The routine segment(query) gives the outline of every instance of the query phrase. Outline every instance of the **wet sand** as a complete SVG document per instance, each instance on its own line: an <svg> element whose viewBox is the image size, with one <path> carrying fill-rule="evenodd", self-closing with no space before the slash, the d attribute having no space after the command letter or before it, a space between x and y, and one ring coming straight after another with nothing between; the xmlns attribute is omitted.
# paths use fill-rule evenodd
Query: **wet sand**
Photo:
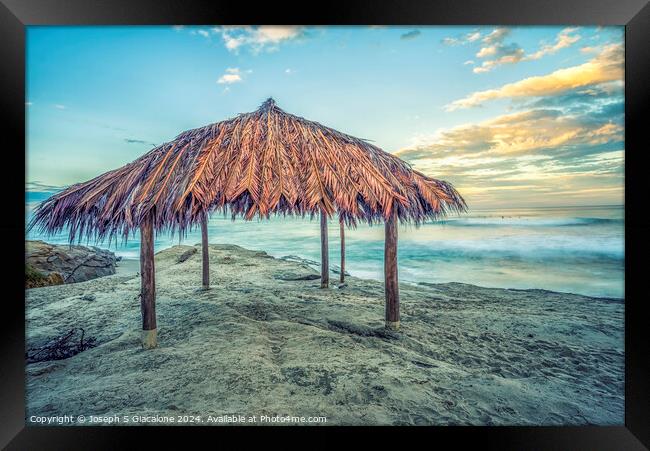
<svg viewBox="0 0 650 451"><path fill-rule="evenodd" d="M176 246L156 254L157 305L159 348L144 351L140 345L139 281L137 260L119 262L117 274L76 284L31 289L26 291L27 347L38 347L74 328L83 327L87 336L96 337L98 346L63 360L33 363L26 365L27 421L34 415L132 416L136 415L201 416L203 425L208 415L326 416L328 425L410 424L415 425L621 425L624 419L623 301L538 290L489 289L465 284L401 284L402 331L394 334L383 329L384 302L383 283L348 276L346 286L320 290L318 280L303 280L315 275L314 269L302 263L272 258L264 253L229 245L210 245L212 290L201 291L201 250L181 264L176 259L191 246Z"/></svg>

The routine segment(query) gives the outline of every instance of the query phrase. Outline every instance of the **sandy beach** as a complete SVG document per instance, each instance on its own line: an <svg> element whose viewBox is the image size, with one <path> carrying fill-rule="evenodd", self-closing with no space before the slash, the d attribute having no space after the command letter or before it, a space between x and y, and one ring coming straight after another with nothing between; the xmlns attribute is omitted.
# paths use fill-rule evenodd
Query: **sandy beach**
<svg viewBox="0 0 650 451"><path fill-rule="evenodd" d="M155 254L159 348L144 351L140 345L140 280L136 261L120 261L117 274L79 283L26 290L26 348L36 348L74 328L83 328L87 336L96 338L97 346L66 359L26 364L27 422L31 416L73 415L98 416L166 415L173 416L268 415L325 416L327 425L620 425L624 419L624 395L623 300L535 290L490 289L466 284L401 284L401 333L384 331L384 290L381 282L348 276L345 286L320 290L316 271L303 263L279 259L232 245L210 245L212 290L201 291L201 251L179 264L177 258L191 246L175 246Z"/></svg>

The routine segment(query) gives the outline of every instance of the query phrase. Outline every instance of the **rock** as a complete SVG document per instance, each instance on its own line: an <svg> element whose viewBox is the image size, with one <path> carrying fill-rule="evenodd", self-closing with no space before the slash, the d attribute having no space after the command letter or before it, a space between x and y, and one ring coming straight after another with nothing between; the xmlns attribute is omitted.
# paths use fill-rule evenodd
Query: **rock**
<svg viewBox="0 0 650 451"><path fill-rule="evenodd" d="M336 265L331 265L330 267L330 271L335 274L339 274L341 273L341 269L340 266ZM346 276L350 276L351 275L347 272L349 271L344 271L344 275Z"/></svg>
<svg viewBox="0 0 650 451"><path fill-rule="evenodd" d="M26 264L45 278L49 277L52 282L62 279L64 283L71 283L80 282L108 275L115 274L116 258L113 252L95 247L90 247L78 245L54 245L39 241L26 241ZM55 272L58 276L52 276Z"/></svg>
<svg viewBox="0 0 650 451"><path fill-rule="evenodd" d="M255 252L254 256L256 257L263 258L272 258L270 259L274 258L266 252L264 251L257 251L259 252Z"/></svg>
<svg viewBox="0 0 650 451"><path fill-rule="evenodd" d="M96 296L92 294L85 294L80 298L83 300L90 301L94 301L96 298Z"/></svg>
<svg viewBox="0 0 650 451"><path fill-rule="evenodd" d="M274 278L278 280L291 281L306 281L320 279L320 274L299 274L282 272L274 274Z"/></svg>
<svg viewBox="0 0 650 451"><path fill-rule="evenodd" d="M32 288L55 285L59 285L64 283L64 280L61 274L53 272L48 275L46 275L37 270L30 264L25 264L25 288Z"/></svg>
<svg viewBox="0 0 650 451"><path fill-rule="evenodd" d="M309 267L318 268L320 268L320 262L319 262L312 260L293 255L286 255L288 256L283 256L279 258L281 260L298 263L300 263Z"/></svg>
<svg viewBox="0 0 650 451"><path fill-rule="evenodd" d="M307 267L320 271L321 263L310 259L308 259L293 255L283 256L278 259L290 262L300 263ZM330 271L335 274L340 274L341 270L340 266L336 265L330 265ZM346 271L343 273L347 276L351 275Z"/></svg>
<svg viewBox="0 0 650 451"><path fill-rule="evenodd" d="M193 247L184 252L178 257L177 262L180 263L184 262L197 253L197 248Z"/></svg>

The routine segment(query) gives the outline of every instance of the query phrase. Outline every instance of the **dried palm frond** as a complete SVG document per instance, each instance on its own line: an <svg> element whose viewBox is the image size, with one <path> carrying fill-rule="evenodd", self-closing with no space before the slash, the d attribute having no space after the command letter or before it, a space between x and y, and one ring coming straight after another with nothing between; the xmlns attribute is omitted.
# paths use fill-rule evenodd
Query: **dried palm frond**
<svg viewBox="0 0 650 451"><path fill-rule="evenodd" d="M327 215L337 214L350 226L360 221L371 223L385 220L395 208L400 221L420 223L454 211L465 211L466 205L460 194L448 183L430 178L412 169L407 163L367 142L281 110L272 99L268 99L258 110L227 120L181 133L172 141L158 146L131 163L55 194L37 207L29 228L38 227L41 232L56 233L68 226L71 241L83 237L99 239L121 235L125 237L138 228L145 214L153 209L155 230L186 231L188 227L198 223L202 215L215 210L231 211L233 218L242 214L247 220L257 216L265 218L271 214L314 215L324 211Z"/></svg>

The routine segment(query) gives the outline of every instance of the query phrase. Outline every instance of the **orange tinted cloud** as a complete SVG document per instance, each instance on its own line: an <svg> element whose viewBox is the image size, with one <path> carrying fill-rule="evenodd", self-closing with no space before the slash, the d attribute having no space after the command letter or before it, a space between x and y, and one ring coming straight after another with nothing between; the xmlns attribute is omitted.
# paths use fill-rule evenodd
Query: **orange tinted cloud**
<svg viewBox="0 0 650 451"><path fill-rule="evenodd" d="M546 75L529 77L514 83L507 84L497 89L486 90L473 93L466 97L449 104L444 108L448 111L478 106L490 100L506 98L535 97L557 95L576 88L624 79L624 52L621 44L610 44L603 48L602 52L590 61L580 65L558 70Z"/></svg>
<svg viewBox="0 0 650 451"><path fill-rule="evenodd" d="M597 119L593 109L577 116L554 109L536 109L498 116L475 124L468 124L441 131L431 137L418 137L418 144L397 152L399 156L411 162L414 167L432 176L449 180L461 191L470 205L496 206L513 205L553 205L564 202L568 204L616 204L622 202L624 150L620 150L623 146L624 129L619 117L613 116Z"/></svg>
<svg viewBox="0 0 650 451"><path fill-rule="evenodd" d="M400 150L397 154L402 157L415 159L448 153L460 154L479 153L492 155L503 154L519 154L544 149L556 148L561 146L586 144L593 145L623 140L623 127L616 123L600 123L584 122L582 118L563 114L557 110L538 109L503 115L474 124L463 125L441 132L429 138L428 143L420 139L414 147Z"/></svg>

